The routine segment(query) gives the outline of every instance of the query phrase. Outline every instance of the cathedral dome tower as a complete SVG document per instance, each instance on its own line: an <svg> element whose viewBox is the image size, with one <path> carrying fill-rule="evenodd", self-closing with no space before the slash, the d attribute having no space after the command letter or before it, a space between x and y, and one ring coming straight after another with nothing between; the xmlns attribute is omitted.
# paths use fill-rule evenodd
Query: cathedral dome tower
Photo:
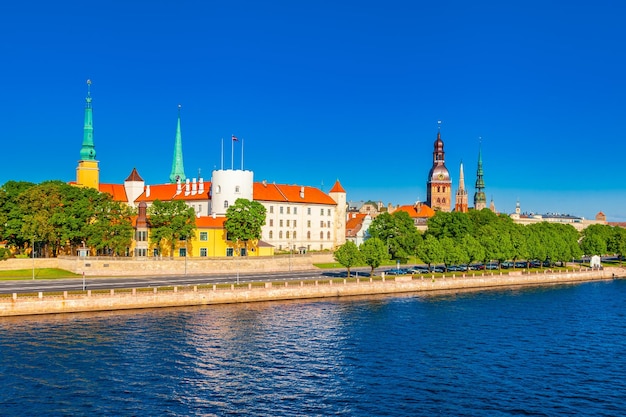
<svg viewBox="0 0 626 417"><path fill-rule="evenodd" d="M445 159L444 144L441 138L440 129L440 125L436 141L434 142L433 161L433 165L428 175L427 188L427 205L433 209L448 212L451 210L451 186L452 184L449 172L445 165Z"/></svg>

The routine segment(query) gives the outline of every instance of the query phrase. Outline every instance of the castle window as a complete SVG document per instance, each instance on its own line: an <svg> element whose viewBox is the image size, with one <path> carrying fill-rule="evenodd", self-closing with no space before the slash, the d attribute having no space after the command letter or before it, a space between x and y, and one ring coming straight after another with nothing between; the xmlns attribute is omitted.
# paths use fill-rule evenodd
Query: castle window
<svg viewBox="0 0 626 417"><path fill-rule="evenodd" d="M294 207L294 209L293 213L296 214L297 214L297 207Z"/></svg>
<svg viewBox="0 0 626 417"><path fill-rule="evenodd" d="M331 210L329 209L327 209L327 215L330 216L331 214Z"/></svg>
<svg viewBox="0 0 626 417"><path fill-rule="evenodd" d="M309 220L307 220L307 227L310 228L311 226L311 221Z"/></svg>
<svg viewBox="0 0 626 417"><path fill-rule="evenodd" d="M282 214L283 214L283 206L280 206L279 209L279 213Z"/></svg>
<svg viewBox="0 0 626 417"><path fill-rule="evenodd" d="M279 239L282 239L283 235L282 231L279 231Z"/></svg>
<svg viewBox="0 0 626 417"><path fill-rule="evenodd" d="M320 215L322 215L323 217L324 213L324 209L322 208L320 211Z"/></svg>
<svg viewBox="0 0 626 417"><path fill-rule="evenodd" d="M225 200L224 203L224 207L226 210L229 206L228 200Z"/></svg>
<svg viewBox="0 0 626 417"><path fill-rule="evenodd" d="M296 231L294 231L293 234L293 239L296 239Z"/></svg>
<svg viewBox="0 0 626 417"><path fill-rule="evenodd" d="M330 241L331 235L330 231L328 232L327 233L327 239L329 239Z"/></svg>
<svg viewBox="0 0 626 417"><path fill-rule="evenodd" d="M269 222L269 226L272 227L273 227L273 219L270 219Z"/></svg>
<svg viewBox="0 0 626 417"><path fill-rule="evenodd" d="M296 225L296 220L293 220L293 226L295 229Z"/></svg>
<svg viewBox="0 0 626 417"><path fill-rule="evenodd" d="M200 256L203 257L207 257L208 254L207 249L208 248L200 248Z"/></svg>
<svg viewBox="0 0 626 417"><path fill-rule="evenodd" d="M269 213L272 214L274 213L274 206L269 206Z"/></svg>
<svg viewBox="0 0 626 417"><path fill-rule="evenodd" d="M273 239L273 231L269 231L269 239Z"/></svg>
<svg viewBox="0 0 626 417"><path fill-rule="evenodd" d="M311 209L309 206L307 209L307 215L311 215Z"/></svg>
<svg viewBox="0 0 626 417"><path fill-rule="evenodd" d="M446 199L444 197L442 200L443 205L444 204L446 203Z"/></svg>
<svg viewBox="0 0 626 417"><path fill-rule="evenodd" d="M441 192L441 187L439 186L438 185L437 190L438 193Z"/></svg>
<svg viewBox="0 0 626 417"><path fill-rule="evenodd" d="M320 221L320 227L323 228L324 226L324 221Z"/></svg>
<svg viewBox="0 0 626 417"><path fill-rule="evenodd" d="M235 189L235 193L240 193L240 186L236 186Z"/></svg>
<svg viewBox="0 0 626 417"><path fill-rule="evenodd" d="M311 233L309 230L307 233L307 239L309 239L310 241L311 237Z"/></svg>
<svg viewBox="0 0 626 417"><path fill-rule="evenodd" d="M219 194L221 191L221 187L219 184L217 187L217 193Z"/></svg>
<svg viewBox="0 0 626 417"><path fill-rule="evenodd" d="M290 214L290 208L288 205L287 210L287 214Z"/></svg>
<svg viewBox="0 0 626 417"><path fill-rule="evenodd" d="M279 226L282 227L283 227L283 221L281 218L279 221Z"/></svg>
<svg viewBox="0 0 626 417"><path fill-rule="evenodd" d="M208 239L208 232L200 232L200 241L207 241Z"/></svg>
<svg viewBox="0 0 626 417"><path fill-rule="evenodd" d="M228 257L232 257L234 254L234 249L232 248L227 248L226 251L226 256Z"/></svg>
<svg viewBox="0 0 626 417"><path fill-rule="evenodd" d="M290 237L290 233L288 230L286 233L286 238L289 239Z"/></svg>
<svg viewBox="0 0 626 417"><path fill-rule="evenodd" d="M323 232L320 232L320 239L323 239Z"/></svg>
<svg viewBox="0 0 626 417"><path fill-rule="evenodd" d="M441 199L439 198L437 198L437 203L441 203Z"/></svg>

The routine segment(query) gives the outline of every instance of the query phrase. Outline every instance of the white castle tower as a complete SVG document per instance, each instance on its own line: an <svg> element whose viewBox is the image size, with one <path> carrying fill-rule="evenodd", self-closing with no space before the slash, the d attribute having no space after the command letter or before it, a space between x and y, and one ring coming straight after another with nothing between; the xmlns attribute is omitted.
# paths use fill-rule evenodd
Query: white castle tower
<svg viewBox="0 0 626 417"><path fill-rule="evenodd" d="M221 169L212 171L211 188L211 205L210 214L216 216L224 216L229 206L235 203L238 198L242 198L253 201L253 172L248 170Z"/></svg>

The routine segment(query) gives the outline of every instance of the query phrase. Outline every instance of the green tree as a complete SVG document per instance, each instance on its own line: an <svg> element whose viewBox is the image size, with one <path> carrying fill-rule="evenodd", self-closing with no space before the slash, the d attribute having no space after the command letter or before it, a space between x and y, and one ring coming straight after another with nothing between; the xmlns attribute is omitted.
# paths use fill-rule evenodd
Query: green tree
<svg viewBox="0 0 626 417"><path fill-rule="evenodd" d="M351 267L359 265L365 263L361 253L355 243L351 241L347 241L347 242L340 246L334 253L334 259L338 262L343 266L347 268L348 277L352 276L351 275Z"/></svg>
<svg viewBox="0 0 626 417"><path fill-rule="evenodd" d="M261 237L261 233L262 227L265 223L266 215L266 210L263 205L255 201L239 198L234 204L228 207L226 214L227 219L224 226L227 232L228 240L238 242L244 242L244 247L247 254L247 245L248 241L258 241Z"/></svg>
<svg viewBox="0 0 626 417"><path fill-rule="evenodd" d="M457 212L447 212L437 211L434 216L427 220L428 229L426 233L440 239L447 237L454 239L456 241L460 241L465 235L474 233L474 225L467 213Z"/></svg>
<svg viewBox="0 0 626 417"><path fill-rule="evenodd" d="M371 267L370 275L373 275L375 268L379 267L383 262L389 259L389 255L386 247L384 242L377 238L370 238L360 245L359 249L361 253L363 260L365 264Z"/></svg>
<svg viewBox="0 0 626 417"><path fill-rule="evenodd" d="M613 229L613 233L608 246L608 250L618 255L620 264L621 267L623 258L626 254L626 229L616 225Z"/></svg>
<svg viewBox="0 0 626 417"><path fill-rule="evenodd" d="M443 254L443 261L447 272L448 267L452 265L465 264L469 258L467 254L463 248L455 242L455 240L450 237L446 236L439 240Z"/></svg>
<svg viewBox="0 0 626 417"><path fill-rule="evenodd" d="M86 229L87 241L88 246L93 247L99 251L107 253L110 252L117 256L125 254L127 248L131 246L134 230L131 218L134 212L130 207L123 203L114 201L109 197L103 200L94 208L92 219Z"/></svg>
<svg viewBox="0 0 626 417"><path fill-rule="evenodd" d="M547 252L546 248L543 243L544 239L543 237L544 229L541 223L537 223L526 226L527 230L527 244L528 258L531 260L536 260L540 261L541 268L543 268L543 262L547 257Z"/></svg>
<svg viewBox="0 0 626 417"><path fill-rule="evenodd" d="M470 264L476 261L481 261L485 259L485 252L479 241L474 237L470 235L466 235L461 239L461 244L464 249L468 259L467 263Z"/></svg>
<svg viewBox="0 0 626 417"><path fill-rule="evenodd" d="M0 189L0 240L6 241L7 247L11 247L16 249L21 252L25 246L25 242L31 242L31 236L24 237L22 234L22 228L24 216L30 212L23 211L20 202L20 195L28 189L36 185L30 182L14 181L7 181Z"/></svg>
<svg viewBox="0 0 626 417"><path fill-rule="evenodd" d="M59 181L48 181L29 188L20 194L20 200L19 204L21 213L23 213L23 219L20 232L23 241L29 242L33 241L43 246L43 256L56 256L57 251L62 244L60 231L58 225L63 217L63 210L64 208L61 187L66 184Z"/></svg>
<svg viewBox="0 0 626 417"><path fill-rule="evenodd" d="M392 259L397 259L405 262L415 251L420 241L421 237L408 213L401 211L390 214L386 212L379 215L373 220L368 230L370 236L378 238L387 244Z"/></svg>
<svg viewBox="0 0 626 417"><path fill-rule="evenodd" d="M431 236L426 236L426 238L422 241L421 245L417 248L417 252L420 259L427 264L430 270L432 264L436 264L444 262L444 253L440 243L435 237Z"/></svg>
<svg viewBox="0 0 626 417"><path fill-rule="evenodd" d="M173 258L176 245L180 240L189 238L195 230L195 213L193 209L185 204L183 200L176 200L165 202L156 199L148 209L148 213L150 228L150 242L158 246L160 254L165 246L169 244L170 252L170 257Z"/></svg>

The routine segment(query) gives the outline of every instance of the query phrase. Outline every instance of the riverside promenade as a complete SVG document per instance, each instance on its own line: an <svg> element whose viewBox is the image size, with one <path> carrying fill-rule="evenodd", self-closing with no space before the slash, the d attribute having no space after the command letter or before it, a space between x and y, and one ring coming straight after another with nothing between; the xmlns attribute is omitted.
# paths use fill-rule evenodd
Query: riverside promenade
<svg viewBox="0 0 626 417"><path fill-rule="evenodd" d="M575 271L525 271L468 273L441 277L426 275L319 280L311 281L268 282L240 284L202 285L155 288L135 288L100 291L82 291L76 292L24 294L13 293L0 298L0 317L47 314L173 307L304 299L321 299L325 298L423 292L478 290L527 286L570 284L592 281L609 280L626 276L626 268L606 268L597 271L585 268Z"/></svg>

